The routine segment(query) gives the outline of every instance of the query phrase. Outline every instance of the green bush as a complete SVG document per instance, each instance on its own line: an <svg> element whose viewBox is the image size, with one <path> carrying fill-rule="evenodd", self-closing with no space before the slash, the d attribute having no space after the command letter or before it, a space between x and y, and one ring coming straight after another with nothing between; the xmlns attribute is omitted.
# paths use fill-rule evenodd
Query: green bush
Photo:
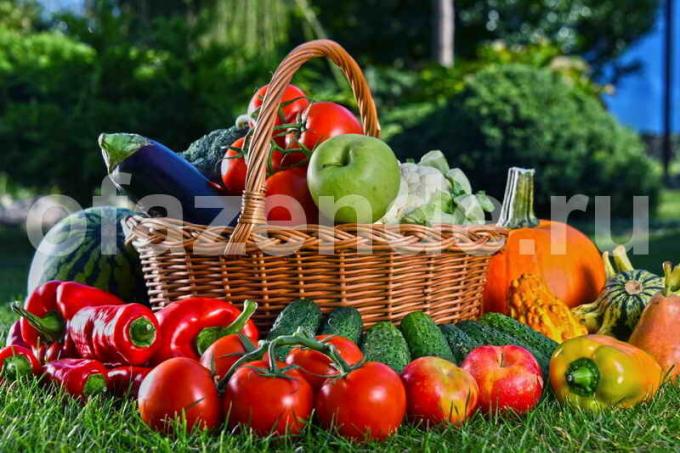
<svg viewBox="0 0 680 453"><path fill-rule="evenodd" d="M429 149L442 149L453 164L458 165L469 175L475 187L486 190L497 198L502 198L508 166L536 167L536 204L540 213L549 214L550 195L611 195L613 216L623 216L632 212L632 196L649 195L651 207L656 207L661 181L657 166L645 155L642 142L636 134L620 125L605 109L596 98L566 83L564 77L558 73L519 64L492 65L467 78L461 91L452 97L446 105L425 118L417 125L393 137L390 141L400 158L416 157Z"/></svg>

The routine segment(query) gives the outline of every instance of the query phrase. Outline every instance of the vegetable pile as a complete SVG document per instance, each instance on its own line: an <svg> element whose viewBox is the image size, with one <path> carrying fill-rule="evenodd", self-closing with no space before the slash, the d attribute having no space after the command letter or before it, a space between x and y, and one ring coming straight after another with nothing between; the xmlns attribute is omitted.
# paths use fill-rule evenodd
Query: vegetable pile
<svg viewBox="0 0 680 453"><path fill-rule="evenodd" d="M653 397L662 380L662 368L650 354L630 344L602 335L581 335L559 343L514 318L498 313L487 313L479 319L437 326L427 314L417 310L405 316L398 325L382 321L365 330L358 310L342 306L324 315L311 299L298 299L285 306L263 339L250 318L257 309L255 301L245 301L242 310L224 300L191 297L174 303L154 313L144 305L126 302L99 289L73 282L50 281L37 288L16 311L21 317L9 332L6 347L0 350L0 365L2 380L21 380L33 376L81 401L101 394L136 398L141 419L153 429L170 434L179 429L250 429L259 436L297 434L311 421L354 441L386 439L404 423L414 423L426 427L450 423L459 426L478 410L491 416L497 412L529 413L545 396L590 410L632 406ZM667 276L674 282L676 273Z"/></svg>
<svg viewBox="0 0 680 453"><path fill-rule="evenodd" d="M511 168L499 224L510 229L507 248L490 260L482 317L440 326L415 306L396 323L382 321L366 327L357 308L320 306L307 297L287 303L268 332L260 332L252 320L258 302L246 300L240 307L226 300L196 297L176 301L153 312L146 304L136 302L138 261L117 234L114 254L96 253L106 229L102 219L104 213L118 220L132 212L109 207L73 214L55 229L58 238L84 222L85 242L70 253L59 247L59 259L34 264L37 276L24 303L12 306L21 319L12 326L0 355L0 381L35 379L80 401L95 397L136 398L140 418L152 429L168 433L183 430L249 429L260 436L298 434L307 423L315 423L353 441L385 440L407 422L427 427L444 424L462 425L476 410L492 418L497 412L530 413L544 397L589 410L631 407L652 398L666 376L677 378L680 367L680 268L664 263L664 278L633 267L622 246L602 255L585 235L567 224L537 219L533 212L533 170ZM387 143L365 135L360 120L343 105L313 101L295 85L288 85L278 106L273 136L267 145L266 218L272 224L291 226L328 221L332 223L435 224L480 224L495 207L483 192L474 192L463 171L450 167L442 151L429 151L417 162L399 162ZM138 134L101 134L99 142L111 179L149 214L175 217L199 224L233 224L237 219L252 153L253 136L268 85L259 89L233 127L210 132L181 154ZM195 199L226 194L236 197L217 197L218 205L196 206ZM172 196L176 204L162 207L153 195ZM562 254L553 250L556 231L561 235Z"/></svg>

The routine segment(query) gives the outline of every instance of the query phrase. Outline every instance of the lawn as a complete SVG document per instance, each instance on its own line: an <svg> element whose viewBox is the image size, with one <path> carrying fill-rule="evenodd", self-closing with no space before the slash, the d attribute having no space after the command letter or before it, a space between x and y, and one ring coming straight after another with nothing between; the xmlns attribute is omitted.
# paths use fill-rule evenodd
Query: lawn
<svg viewBox="0 0 680 453"><path fill-rule="evenodd" d="M442 428L426 431L407 425L385 443L360 445L353 444L313 426L309 426L299 438L258 438L247 432L234 433L226 429L210 435L206 433L168 437L152 432L138 418L134 402L102 398L95 399L82 406L66 397L49 392L34 383L10 383L0 393L0 426L6 427L0 434L0 451L118 451L141 450L174 451L264 451L270 449L286 451L343 451L374 448L383 451L440 451L444 449L458 449L470 451L677 451L680 441L680 386L666 385L653 401L630 410L616 410L593 414L562 407L551 397L545 398L537 409L524 418L513 416L485 418L478 414L461 428ZM0 300L9 301L23 294L32 250L22 231L0 228L0 242L4 245L0 254ZM632 257L639 266L658 272L661 261L667 259L680 260L680 228L673 226L672 219L680 219L680 204L676 201L678 193L665 196L660 212L662 223L650 236L650 255ZM4 334L14 317L6 307L0 307L0 334ZM626 237L625 226L617 237Z"/></svg>

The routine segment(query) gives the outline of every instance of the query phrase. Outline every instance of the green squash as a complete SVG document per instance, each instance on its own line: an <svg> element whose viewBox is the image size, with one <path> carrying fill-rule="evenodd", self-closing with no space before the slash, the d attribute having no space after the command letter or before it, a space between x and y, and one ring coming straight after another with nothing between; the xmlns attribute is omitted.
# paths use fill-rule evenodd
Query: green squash
<svg viewBox="0 0 680 453"><path fill-rule="evenodd" d="M643 311L653 296L664 290L663 278L645 270L634 269L627 256L624 248L620 245L612 253L614 260L614 265L610 262L608 252L603 253L603 257L608 279L597 300L589 304L584 304L573 309L574 314L590 333L612 336L624 341L628 339L635 327Z"/></svg>

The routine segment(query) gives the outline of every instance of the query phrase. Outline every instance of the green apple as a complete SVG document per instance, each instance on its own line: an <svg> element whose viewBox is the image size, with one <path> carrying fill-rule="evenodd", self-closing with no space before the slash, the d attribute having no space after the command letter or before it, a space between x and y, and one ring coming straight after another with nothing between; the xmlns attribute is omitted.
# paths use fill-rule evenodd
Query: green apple
<svg viewBox="0 0 680 453"><path fill-rule="evenodd" d="M391 148L385 142L373 137L356 134L346 134L334 137L324 142L316 148L311 157L307 172L307 183L313 199L322 214L329 219L333 219L337 223L372 223L382 218L399 192L400 182L400 172L399 163Z"/></svg>

